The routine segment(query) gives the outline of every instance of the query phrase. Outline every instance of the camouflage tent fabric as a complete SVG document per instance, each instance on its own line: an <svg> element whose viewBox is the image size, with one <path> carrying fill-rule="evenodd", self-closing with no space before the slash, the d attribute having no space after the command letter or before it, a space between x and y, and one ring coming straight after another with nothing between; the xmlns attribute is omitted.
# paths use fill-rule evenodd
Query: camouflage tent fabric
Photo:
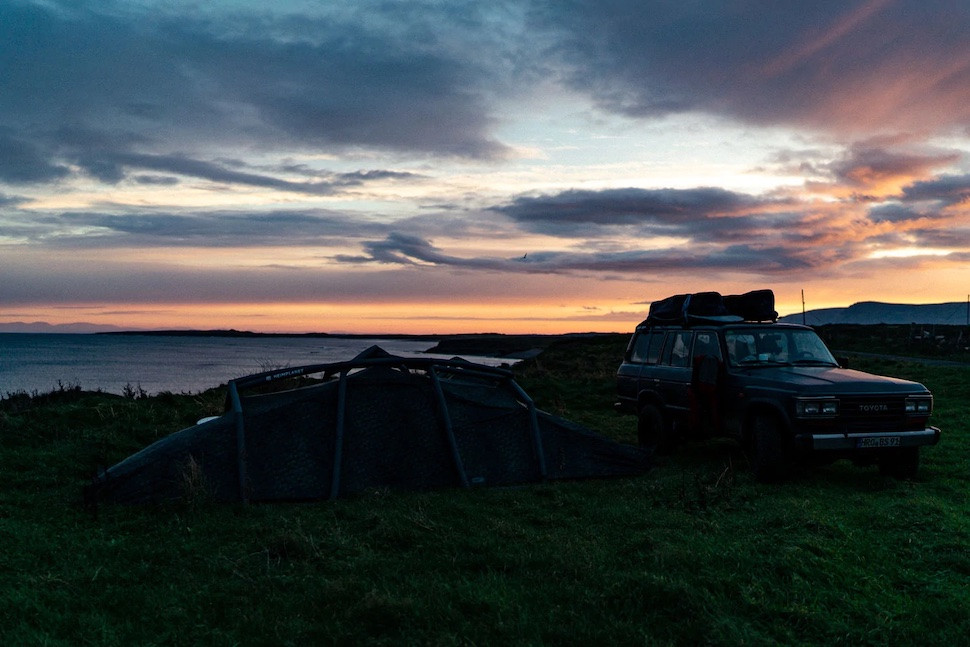
<svg viewBox="0 0 970 647"><path fill-rule="evenodd" d="M522 484L545 480L632 475L646 471L650 456L638 447L620 444L573 423L537 409L508 371L457 360L394 357L374 346L350 362L294 368L242 378L229 383L229 410L223 415L168 436L98 474L86 491L87 500L131 503L174 502L198 491L215 501L281 501L330 499L358 493L369 488L422 489ZM288 380L287 388L266 390ZM317 372L322 378L309 380Z"/></svg>

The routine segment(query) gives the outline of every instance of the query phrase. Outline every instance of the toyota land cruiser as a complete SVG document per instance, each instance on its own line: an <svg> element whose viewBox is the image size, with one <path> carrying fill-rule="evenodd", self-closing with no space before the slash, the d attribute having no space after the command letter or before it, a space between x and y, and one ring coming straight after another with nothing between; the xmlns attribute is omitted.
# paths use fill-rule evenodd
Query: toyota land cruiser
<svg viewBox="0 0 970 647"><path fill-rule="evenodd" d="M842 368L813 329L805 326L776 323L773 293L765 290L734 296L705 293L677 296L652 304L650 314L635 330L617 374L617 409L637 415L639 443L660 452L668 451L681 440L714 436L736 437L748 451L756 478L770 481L785 475L792 460L809 454L822 461L845 457L859 464L877 464L882 472L900 478L913 478L918 468L920 446L937 444L941 430L927 425L933 406L932 394L919 383Z"/></svg>

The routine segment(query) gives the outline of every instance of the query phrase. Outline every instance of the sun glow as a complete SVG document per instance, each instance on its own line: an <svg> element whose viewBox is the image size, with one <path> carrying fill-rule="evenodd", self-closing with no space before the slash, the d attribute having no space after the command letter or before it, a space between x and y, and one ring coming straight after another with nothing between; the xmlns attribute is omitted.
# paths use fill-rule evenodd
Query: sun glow
<svg viewBox="0 0 970 647"><path fill-rule="evenodd" d="M872 259L891 258L908 258L924 256L935 257L944 257L952 253L952 250L912 247L890 249L874 251L868 257Z"/></svg>

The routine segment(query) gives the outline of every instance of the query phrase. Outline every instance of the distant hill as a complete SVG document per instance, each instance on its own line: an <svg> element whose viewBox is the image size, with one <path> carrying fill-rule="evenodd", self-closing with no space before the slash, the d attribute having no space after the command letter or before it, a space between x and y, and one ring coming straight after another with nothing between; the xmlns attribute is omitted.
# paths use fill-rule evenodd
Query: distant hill
<svg viewBox="0 0 970 647"><path fill-rule="evenodd" d="M805 313L805 323L815 326L829 324L908 324L912 323L927 324L966 325L968 308L966 302L915 305L911 304L897 304L867 301L857 303L847 307L810 310ZM794 323L802 323L802 313L797 313L780 317L779 321Z"/></svg>
<svg viewBox="0 0 970 647"><path fill-rule="evenodd" d="M50 324L46 322L18 322L0 322L0 333L94 333L121 330L117 326L79 322L64 324Z"/></svg>

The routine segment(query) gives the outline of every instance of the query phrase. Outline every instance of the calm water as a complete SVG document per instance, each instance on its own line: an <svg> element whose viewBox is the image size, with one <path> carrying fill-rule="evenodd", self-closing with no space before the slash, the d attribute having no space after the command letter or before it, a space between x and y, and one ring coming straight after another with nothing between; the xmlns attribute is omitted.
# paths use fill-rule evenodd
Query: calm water
<svg viewBox="0 0 970 647"><path fill-rule="evenodd" d="M433 342L389 340L280 338L226 338L57 334L0 334L0 397L13 392L47 392L58 388L59 382L66 387L78 385L83 389L122 393L126 386L143 389L151 394L166 391L177 393L200 391L223 384L232 379L274 368L349 360L369 346L376 344L393 354L405 356L428 356L424 351L433 346ZM498 366L503 359L469 357L465 359Z"/></svg>

